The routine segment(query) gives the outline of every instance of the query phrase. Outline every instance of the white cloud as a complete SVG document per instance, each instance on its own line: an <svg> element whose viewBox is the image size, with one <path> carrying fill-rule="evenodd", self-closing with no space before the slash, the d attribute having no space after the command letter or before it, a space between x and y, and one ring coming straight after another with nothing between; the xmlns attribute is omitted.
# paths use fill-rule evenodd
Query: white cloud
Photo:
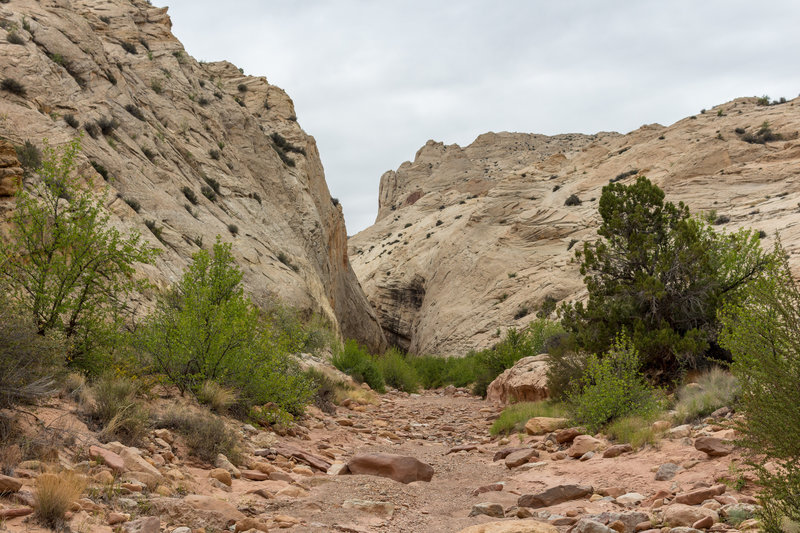
<svg viewBox="0 0 800 533"><path fill-rule="evenodd" d="M788 0L761 5L735 0L611 1L575 0L549 1L515 0L402 1L358 0L231 0L223 4L206 0L168 0L175 33L192 56L208 60L227 59L285 89L294 100L300 124L317 139L331 192L342 201L350 234L372 224L376 213L379 176L411 157L428 138L466 145L482 132L508 130L552 134L565 132L626 131L651 122L669 123L735 97L766 94L793 97L800 91L800 71L794 68L800 38L795 22L800 19L800 3Z"/></svg>

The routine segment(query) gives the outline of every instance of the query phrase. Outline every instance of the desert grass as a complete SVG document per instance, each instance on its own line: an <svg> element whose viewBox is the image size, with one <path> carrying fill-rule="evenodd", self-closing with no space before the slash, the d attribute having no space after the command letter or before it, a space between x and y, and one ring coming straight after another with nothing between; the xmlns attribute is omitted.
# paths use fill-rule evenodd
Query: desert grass
<svg viewBox="0 0 800 533"><path fill-rule="evenodd" d="M539 417L568 417L568 410L563 404L549 401L540 401L538 402L522 402L510 405L503 411L493 424L490 430L492 436L503 434L507 435L514 432L519 432L523 430L526 423L530 418Z"/></svg>
<svg viewBox="0 0 800 533"><path fill-rule="evenodd" d="M36 479L35 488L35 517L42 524L52 529L61 529L64 525L66 513L74 502L82 495L87 486L86 478L72 471L63 471L56 473L43 473Z"/></svg>
<svg viewBox="0 0 800 533"><path fill-rule="evenodd" d="M722 407L734 407L739 396L740 388L737 380L732 374L720 368L714 368L699 376L695 382L683 386L676 392L675 419L676 423L682 424L692 422L708 415Z"/></svg>

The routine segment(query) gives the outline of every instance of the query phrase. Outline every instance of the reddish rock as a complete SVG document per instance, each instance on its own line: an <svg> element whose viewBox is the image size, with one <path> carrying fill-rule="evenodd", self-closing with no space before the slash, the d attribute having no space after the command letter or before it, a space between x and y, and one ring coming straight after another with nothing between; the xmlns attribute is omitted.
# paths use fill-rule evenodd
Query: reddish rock
<svg viewBox="0 0 800 533"><path fill-rule="evenodd" d="M582 434L581 431L576 428L568 428L557 431L555 435L556 442L560 444L566 443L570 443L578 436Z"/></svg>
<svg viewBox="0 0 800 533"><path fill-rule="evenodd" d="M515 447L505 448L499 450L494 454L493 458L493 462L495 462L504 459L513 453L516 452L528 449L529 448Z"/></svg>
<svg viewBox="0 0 800 533"><path fill-rule="evenodd" d="M19 491L22 486L22 481L18 479L8 476L0 474L0 494L14 493Z"/></svg>
<svg viewBox="0 0 800 533"><path fill-rule="evenodd" d="M726 487L723 483L709 488L702 488L687 492L677 494L674 499L674 503L690 505L698 505L705 501L713 498L724 493L726 489Z"/></svg>
<svg viewBox="0 0 800 533"><path fill-rule="evenodd" d="M695 529L708 529L714 524L714 520L712 516L707 516L693 523L692 526Z"/></svg>
<svg viewBox="0 0 800 533"><path fill-rule="evenodd" d="M28 515L33 512L33 508L13 508L9 509L0 509L0 518L5 519L9 519Z"/></svg>
<svg viewBox="0 0 800 533"><path fill-rule="evenodd" d="M349 471L353 474L372 475L389 478L404 483L410 483L416 481L431 481L434 471L431 466L412 457L378 453L373 454L363 454L354 456L347 464Z"/></svg>
<svg viewBox="0 0 800 533"><path fill-rule="evenodd" d="M621 444L612 446L605 450L603 454L603 458L612 458L617 457L622 454L631 452L634 450L630 444Z"/></svg>
<svg viewBox="0 0 800 533"><path fill-rule="evenodd" d="M574 485L560 485L555 487L550 488L543 492L538 494L528 494L520 496L518 503L518 507L530 507L534 508L547 507L568 501L583 498L592 494L593 490L592 486Z"/></svg>
<svg viewBox="0 0 800 533"><path fill-rule="evenodd" d="M263 481L269 479L269 474L256 470L241 470L241 477L245 479L256 481Z"/></svg>
<svg viewBox="0 0 800 533"><path fill-rule="evenodd" d="M538 457L538 452L533 449L523 449L510 454L506 457L505 462L506 467L510 469L520 466L529 462L531 458Z"/></svg>
<svg viewBox="0 0 800 533"><path fill-rule="evenodd" d="M495 491L502 491L504 487L504 483L493 483L491 484L482 486L475 489L472 493L473 497L483 493Z"/></svg>
<svg viewBox="0 0 800 533"><path fill-rule="evenodd" d="M568 456L576 458L580 457L587 453L587 452L596 450L603 442L588 435L580 435L575 438L571 446L566 452Z"/></svg>
<svg viewBox="0 0 800 533"><path fill-rule="evenodd" d="M472 451L477 450L477 445L471 444L467 445L464 445L456 446L447 451L445 454L446 455L463 451Z"/></svg>
<svg viewBox="0 0 800 533"><path fill-rule="evenodd" d="M92 459L103 463L117 473L121 473L125 471L125 464L122 458L117 454L109 450L107 450L98 446L91 446L89 450L89 455Z"/></svg>
<svg viewBox="0 0 800 533"><path fill-rule="evenodd" d="M733 446L727 442L715 437L700 437L696 439L694 444L696 449L707 454L710 457L719 457L728 455L733 451Z"/></svg>

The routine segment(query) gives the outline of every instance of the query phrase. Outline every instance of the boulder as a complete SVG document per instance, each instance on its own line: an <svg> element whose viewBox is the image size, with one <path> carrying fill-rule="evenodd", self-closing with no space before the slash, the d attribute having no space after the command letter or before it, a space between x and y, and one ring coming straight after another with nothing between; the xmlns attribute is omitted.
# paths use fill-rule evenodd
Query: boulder
<svg viewBox="0 0 800 533"><path fill-rule="evenodd" d="M23 484L21 480L8 476L0 474L0 494L13 493L19 491Z"/></svg>
<svg viewBox="0 0 800 533"><path fill-rule="evenodd" d="M126 470L134 472L143 472L159 478L163 477L156 467L152 465L143 458L135 448L129 448L125 447L120 450L118 455L122 459Z"/></svg>
<svg viewBox="0 0 800 533"><path fill-rule="evenodd" d="M664 514L664 523L668 526L674 527L687 526L691 526L695 523L704 518L709 516L716 522L720 520L716 511L702 507L687 505L679 503L674 503L665 508Z"/></svg>
<svg viewBox="0 0 800 533"><path fill-rule="evenodd" d="M507 456L505 460L505 464L507 468L511 469L529 462L531 458L538 457L538 452L533 449L524 449L512 453Z"/></svg>
<svg viewBox="0 0 800 533"><path fill-rule="evenodd" d="M603 454L603 458L612 458L617 457L622 454L631 452L634 450L630 444L617 444L619 445L614 445L605 450Z"/></svg>
<svg viewBox="0 0 800 533"><path fill-rule="evenodd" d="M529 419L525 425L525 430L528 435L541 435L550 433L567 426L568 420L564 418L548 417L534 417Z"/></svg>
<svg viewBox="0 0 800 533"><path fill-rule="evenodd" d="M185 496L182 501L197 510L213 513L221 518L227 523L233 524L237 521L245 518L245 515L228 502L209 496L193 494Z"/></svg>
<svg viewBox="0 0 800 533"><path fill-rule="evenodd" d="M716 496L724 493L726 489L724 483L707 488L702 488L687 492L677 494L674 499L674 503L692 505L697 505L702 503L707 500L712 499Z"/></svg>
<svg viewBox="0 0 800 533"><path fill-rule="evenodd" d="M574 526L571 530L572 533L617 533L616 531L598 521L587 518L581 518Z"/></svg>
<svg viewBox="0 0 800 533"><path fill-rule="evenodd" d="M232 479L231 475L229 471L223 468L215 468L208 472L208 477L215 479L220 482L230 487L232 484Z"/></svg>
<svg viewBox="0 0 800 533"><path fill-rule="evenodd" d="M579 458L588 452L597 450L601 446L602 441L588 435L580 435L575 437L571 446L566 452L569 457Z"/></svg>
<svg viewBox="0 0 800 533"><path fill-rule="evenodd" d="M547 399L550 395L547 386L547 370L549 357L546 353L540 355L525 357L519 360L515 365L501 373L487 388L487 400L495 403L506 404L515 401L538 401Z"/></svg>
<svg viewBox="0 0 800 533"><path fill-rule="evenodd" d="M490 522L482 524L471 526L461 530L457 533L559 533L559 530L554 526L532 519L524 519L522 520L510 520Z"/></svg>
<svg viewBox="0 0 800 533"><path fill-rule="evenodd" d="M109 450L107 450L98 446L90 446L89 452L89 456L93 459L104 464L117 473L125 472L125 464L122 458L117 454Z"/></svg>
<svg viewBox="0 0 800 533"><path fill-rule="evenodd" d="M160 533L160 518L152 516L150 517L143 517L130 522L125 523L121 529L126 533Z"/></svg>
<svg viewBox="0 0 800 533"><path fill-rule="evenodd" d="M473 505L472 509L469 515L470 517L482 515L493 517L501 518L505 516L503 506L497 503L484 502Z"/></svg>
<svg viewBox="0 0 800 533"><path fill-rule="evenodd" d="M371 475L389 478L404 483L410 483L416 481L430 481L434 473L433 467L412 457L379 453L355 455L347 464L348 469L352 474Z"/></svg>
<svg viewBox="0 0 800 533"><path fill-rule="evenodd" d="M733 446L727 442L715 437L700 437L695 440L694 445L696 449L707 454L710 457L719 457L729 455L733 450Z"/></svg>
<svg viewBox="0 0 800 533"><path fill-rule="evenodd" d="M556 442L559 444L567 443L571 443L576 437L582 434L581 431L576 428L568 428L557 431L555 435Z"/></svg>
<svg viewBox="0 0 800 533"><path fill-rule="evenodd" d="M534 508L547 507L568 501L583 498L593 493L593 487L586 485L561 485L549 488L543 492L536 494L526 494L519 497L518 502L518 507L530 507Z"/></svg>
<svg viewBox="0 0 800 533"><path fill-rule="evenodd" d="M678 472L682 470L682 467L674 463L666 463L661 465L660 465L656 473L655 478L656 481L667 481L672 479Z"/></svg>

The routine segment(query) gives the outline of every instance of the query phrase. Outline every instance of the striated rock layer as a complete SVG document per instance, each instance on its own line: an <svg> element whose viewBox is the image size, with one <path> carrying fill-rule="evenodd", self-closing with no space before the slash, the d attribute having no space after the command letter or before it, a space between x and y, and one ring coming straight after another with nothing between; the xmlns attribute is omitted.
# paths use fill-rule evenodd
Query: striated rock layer
<svg viewBox="0 0 800 533"><path fill-rule="evenodd" d="M793 267L800 267L800 210L800 99L774 106L758 106L756 98L740 98L666 127L656 124L644 126L628 134L608 133L549 136L506 132L482 134L467 148L430 141L417 152L415 159L381 176L377 223L349 239L350 253L354 268L381 322L389 341L412 352L457 355L495 343L499 329L527 324L546 299L562 301L586 296L573 251L585 241L595 239L599 219L597 205L603 186L618 178L627 183L642 173L664 189L670 201L685 201L694 212L716 211L722 229L731 230L746 226L766 231L769 241L778 229ZM764 122L783 139L759 144L744 141L747 134L757 135ZM581 203L565 205L573 193Z"/></svg>
<svg viewBox="0 0 800 533"><path fill-rule="evenodd" d="M53 146L63 144L83 132L80 171L95 178L96 188L108 187L113 223L126 230L138 230L162 252L156 266L145 273L162 288L175 281L199 246L209 248L218 234L231 243L248 289L262 305L277 296L304 311L322 313L347 337L355 337L377 350L385 344L383 333L349 264L346 232L340 205L330 197L314 138L299 128L290 96L264 78L247 76L229 62L202 63L189 56L172 33L168 11L140 0L101 0L58 1L17 0L0 4L2 76L22 83L25 95L0 90L0 136L17 145L29 140L38 145L46 137ZM1 149L4 169L0 181L0 196L14 192L17 175ZM146 220L162 230L161 242L145 227ZM12 32L22 44L6 42Z"/></svg>

